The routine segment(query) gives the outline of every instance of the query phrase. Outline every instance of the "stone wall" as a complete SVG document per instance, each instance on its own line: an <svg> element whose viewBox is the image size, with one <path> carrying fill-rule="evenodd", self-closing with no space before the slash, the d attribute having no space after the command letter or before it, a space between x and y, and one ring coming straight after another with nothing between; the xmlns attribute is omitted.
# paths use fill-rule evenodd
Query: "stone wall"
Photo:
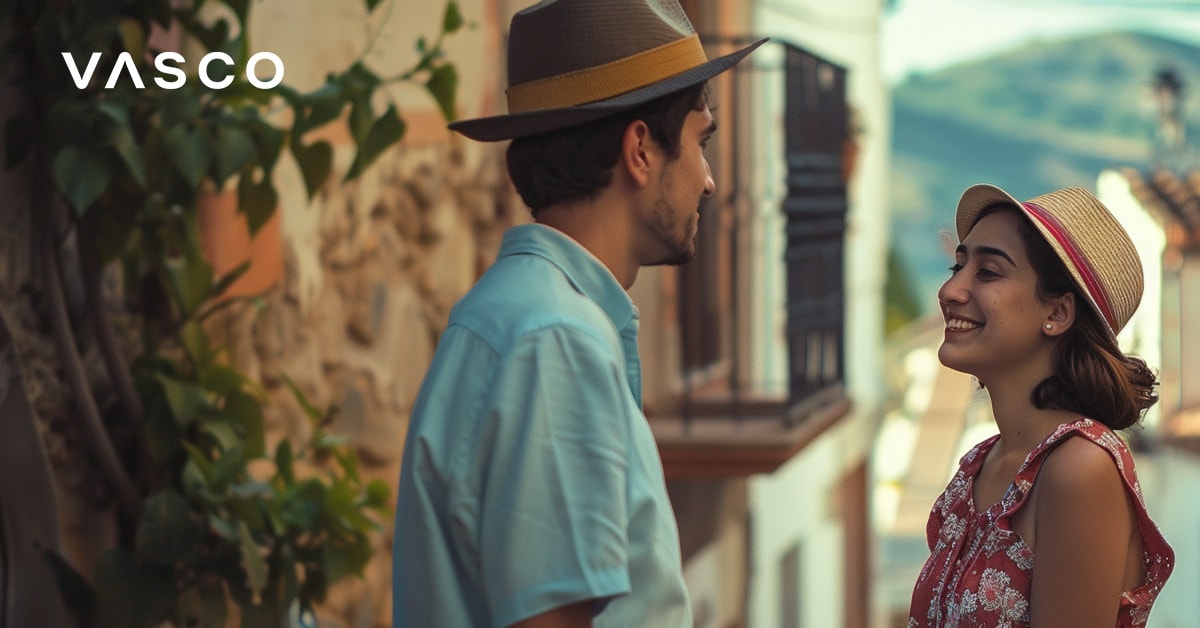
<svg viewBox="0 0 1200 628"><path fill-rule="evenodd" d="M502 146L482 146L453 141L397 147L353 184L328 186L311 202L289 196L291 174L280 168L285 264L284 280L255 302L236 303L209 323L215 341L227 343L235 366L264 385L270 398L265 410L270 448L285 437L304 442L311 426L281 378L287 374L317 407L340 407L331 430L356 445L364 479L383 479L395 491L407 422L414 398L450 309L494 259L504 228L528 220L528 213L508 185L500 165ZM18 211L0 212L0 313L13 331L57 489L55 497L65 554L82 572L91 574L96 557L116 542L110 494L91 464L41 305L40 275L28 212L22 204ZM321 626L387 626L391 624L390 555L392 520L385 518L365 579L346 581L332 589L321 618ZM112 401L111 387L87 324L67 238L68 299L88 375L100 401ZM119 272L111 267L106 285L114 311L120 301ZM118 327L130 359L136 343L129 324ZM5 173L6 192L20 192L21 173Z"/></svg>
<svg viewBox="0 0 1200 628"><path fill-rule="evenodd" d="M229 344L235 366L265 385L271 402L265 407L269 448L286 436L300 443L309 437L311 425L281 377L288 376L317 408L339 407L330 429L356 446L364 479L386 480L395 495L408 418L420 384L452 306L494 260L504 228L528 220L528 212L511 191L500 165L501 147L468 147L466 155L460 142L445 142L398 148L352 184L328 187L304 207L283 206L285 267L283 283L264 295L260 306L250 303L233 307L209 331ZM331 590L321 626L389 626L391 622L391 519L374 539L377 551L363 580L347 581Z"/></svg>

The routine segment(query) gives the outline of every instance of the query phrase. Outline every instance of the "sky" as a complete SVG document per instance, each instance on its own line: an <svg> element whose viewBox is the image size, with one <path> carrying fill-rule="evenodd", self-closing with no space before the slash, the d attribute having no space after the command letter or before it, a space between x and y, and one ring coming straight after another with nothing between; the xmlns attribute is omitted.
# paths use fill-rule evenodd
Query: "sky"
<svg viewBox="0 0 1200 628"><path fill-rule="evenodd" d="M883 28L884 74L889 83L899 82L910 73L928 71L987 55L1039 39L1050 39L1080 33L1127 29L1170 36L1178 39L1200 43L1200 0L893 0L893 7L886 15Z"/></svg>

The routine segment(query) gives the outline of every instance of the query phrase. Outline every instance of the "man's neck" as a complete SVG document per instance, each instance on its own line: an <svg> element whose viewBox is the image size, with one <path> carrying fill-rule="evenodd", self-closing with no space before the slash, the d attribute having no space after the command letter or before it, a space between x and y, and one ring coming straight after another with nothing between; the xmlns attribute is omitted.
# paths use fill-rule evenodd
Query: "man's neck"
<svg viewBox="0 0 1200 628"><path fill-rule="evenodd" d="M540 211L536 219L538 223L554 228L569 236L594 255L607 267L624 289L629 290L636 279L640 266L632 251L630 228L621 207L607 201L603 193L596 199L550 206Z"/></svg>

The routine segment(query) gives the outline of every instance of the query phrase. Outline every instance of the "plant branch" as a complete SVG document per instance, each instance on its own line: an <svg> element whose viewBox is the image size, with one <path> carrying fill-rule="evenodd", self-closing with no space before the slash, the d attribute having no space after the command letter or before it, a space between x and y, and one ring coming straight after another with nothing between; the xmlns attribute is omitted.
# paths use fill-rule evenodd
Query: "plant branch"
<svg viewBox="0 0 1200 628"><path fill-rule="evenodd" d="M93 237L82 236L76 239L80 248L79 263L91 320L93 324L105 363L121 403L133 426L140 433L144 413L141 400L137 393L129 370L118 350L110 316L104 302L101 285L102 263ZM91 231L90 222L84 230Z"/></svg>
<svg viewBox="0 0 1200 628"><path fill-rule="evenodd" d="M395 0L389 0L387 4L386 13L380 20L380 24L374 33L370 34L368 38L367 44L359 56L356 61L361 62L365 61L366 57L371 53L383 32L384 27L390 18L395 5ZM367 22L369 30L369 18Z"/></svg>
<svg viewBox="0 0 1200 628"><path fill-rule="evenodd" d="M122 511L130 518L136 517L140 509L140 498L134 484L122 465L104 426L88 385L80 358L75 349L75 340L70 324L62 288L62 278L59 264L58 243L52 227L52 213L47 210L53 201L48 191L49 185L45 159L40 159L35 168L37 173L33 188L35 221L42 243L37 247L41 252L43 286L47 301L46 303L55 341L69 385L74 395L79 419L96 456L101 471L115 492Z"/></svg>

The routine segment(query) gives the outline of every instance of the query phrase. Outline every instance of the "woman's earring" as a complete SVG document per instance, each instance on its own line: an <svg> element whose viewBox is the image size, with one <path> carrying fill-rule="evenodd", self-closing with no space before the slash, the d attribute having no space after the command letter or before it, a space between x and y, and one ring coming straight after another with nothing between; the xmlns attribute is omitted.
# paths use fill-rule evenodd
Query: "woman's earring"
<svg viewBox="0 0 1200 628"><path fill-rule="evenodd" d="M1053 325L1049 323L1048 323L1044 325L1047 330L1051 330L1053 327Z"/></svg>

